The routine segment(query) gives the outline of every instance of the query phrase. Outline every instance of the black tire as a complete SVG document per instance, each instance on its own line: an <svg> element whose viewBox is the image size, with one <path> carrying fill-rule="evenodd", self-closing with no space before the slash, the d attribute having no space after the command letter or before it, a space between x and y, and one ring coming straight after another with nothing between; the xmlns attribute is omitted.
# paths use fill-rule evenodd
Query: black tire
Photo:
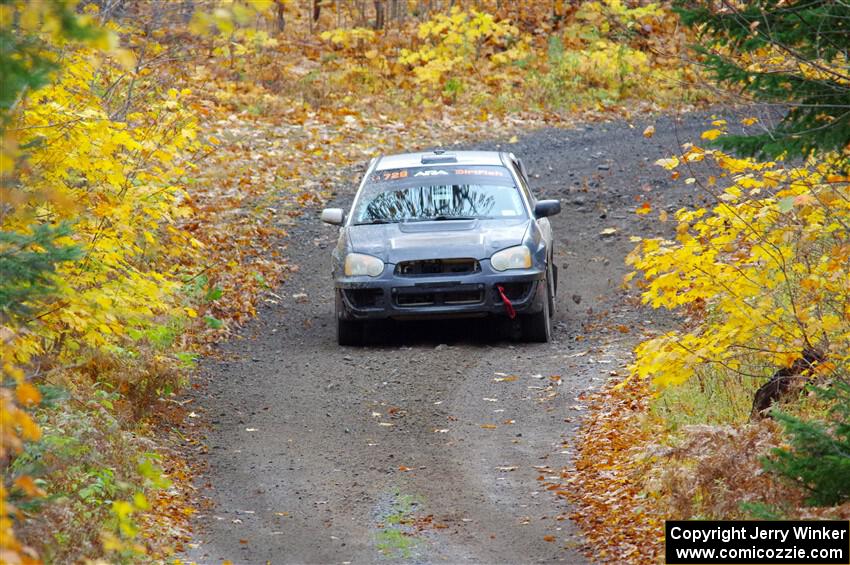
<svg viewBox="0 0 850 565"><path fill-rule="evenodd" d="M344 346L358 346L364 344L364 323L360 321L345 320L337 317L337 340L339 345Z"/></svg>
<svg viewBox="0 0 850 565"><path fill-rule="evenodd" d="M338 290L337 292L334 312L337 323L337 328L336 332L338 344L342 346L357 346L362 345L365 341L365 323L362 321L345 319L341 316L343 307Z"/></svg>
<svg viewBox="0 0 850 565"><path fill-rule="evenodd" d="M544 281L547 295L543 301L543 308L540 312L533 314L529 314L522 317L522 336L525 341L530 342L546 343L550 340L552 325L550 309L550 288L548 279Z"/></svg>
<svg viewBox="0 0 850 565"><path fill-rule="evenodd" d="M553 316L557 309L556 301L557 283L557 267L553 265L550 260L547 277L548 303L549 301L550 318Z"/></svg>

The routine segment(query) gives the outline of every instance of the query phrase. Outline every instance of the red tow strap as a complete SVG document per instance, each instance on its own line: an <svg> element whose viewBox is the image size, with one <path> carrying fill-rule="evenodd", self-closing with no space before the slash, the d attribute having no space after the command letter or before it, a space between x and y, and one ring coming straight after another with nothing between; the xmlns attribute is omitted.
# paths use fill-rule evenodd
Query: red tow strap
<svg viewBox="0 0 850 565"><path fill-rule="evenodd" d="M514 319L516 316L516 312L509 298L505 294L503 286L497 285L497 289L503 302L505 306L506 311L510 319Z"/></svg>

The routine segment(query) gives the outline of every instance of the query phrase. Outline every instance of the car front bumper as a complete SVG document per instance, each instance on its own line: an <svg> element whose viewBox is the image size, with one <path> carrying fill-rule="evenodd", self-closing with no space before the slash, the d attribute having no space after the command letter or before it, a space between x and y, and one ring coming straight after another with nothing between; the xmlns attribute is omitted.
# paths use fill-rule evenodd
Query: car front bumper
<svg viewBox="0 0 850 565"><path fill-rule="evenodd" d="M507 310L498 290L501 285L517 314L535 313L541 311L546 300L545 275L543 270L533 268L500 272L490 270L458 276L399 276L389 268L379 277L348 277L335 280L338 315L343 319L352 320L385 319L416 319L470 317L490 315L507 315Z"/></svg>

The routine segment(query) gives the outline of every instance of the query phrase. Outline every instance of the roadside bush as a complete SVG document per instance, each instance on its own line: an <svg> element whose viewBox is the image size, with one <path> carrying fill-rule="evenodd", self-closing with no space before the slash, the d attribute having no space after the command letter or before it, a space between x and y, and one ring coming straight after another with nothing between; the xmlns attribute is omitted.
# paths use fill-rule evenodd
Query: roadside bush
<svg viewBox="0 0 850 565"><path fill-rule="evenodd" d="M39 550L48 558L60 562L112 552L116 558L131 558L142 550L135 540L134 516L146 510L145 490L158 480L147 455L129 430L155 399L178 384L176 351L156 351L132 334L156 328L164 319L196 317L183 293L183 272L197 267L199 243L176 225L190 213L183 184L193 153L204 147L197 141L194 115L183 105L187 92L165 87L149 62L164 51L154 40L133 39L146 44L138 56L117 46L119 33L134 33L113 24L97 25L97 7L90 4L78 12L71 1L4 2L0 24L4 77L0 108L2 128L0 193L4 200L0 241L0 328L3 388L0 392L0 461L4 467L0 496L0 562L37 562ZM13 523L27 520L22 543L15 539ZM51 383L64 382L71 395L53 395ZM15 382L14 395L7 382Z"/></svg>
<svg viewBox="0 0 850 565"><path fill-rule="evenodd" d="M549 96L556 106L564 106L570 103L580 102L582 99L610 104L629 97L641 95L646 86L647 76L650 72L649 57L646 53L627 46L599 39L586 49L563 51L550 62L552 69L545 77L545 85Z"/></svg>
<svg viewBox="0 0 850 565"><path fill-rule="evenodd" d="M140 510L146 507L147 494L167 485L155 463L158 458L144 442L128 431L112 413L122 396L96 386L76 393L87 401L72 400L63 388L44 387L44 406L37 414L37 422L42 431L41 441L27 443L25 449L14 461L10 469L10 479L16 483L26 476L23 485L32 485L28 492L22 488L12 490L11 502L28 515L27 528L21 532L22 542L35 550L48 562L63 563L84 557L95 558L106 552L114 552L113 557L117 560L134 556L136 561L147 551L136 539L138 532L132 517L115 511L129 506Z"/></svg>
<svg viewBox="0 0 850 565"><path fill-rule="evenodd" d="M644 239L627 260L638 272L643 302L657 308L688 311L687 325L678 331L669 332L639 345L634 373L661 386L685 383L711 363L729 373L767 377L773 372L756 373L766 367L791 367L807 347L819 350L825 359L810 372L820 376L846 374L850 357L850 328L845 311L850 295L846 282L850 276L848 233L845 226L850 225L850 179L835 170L829 158L809 161L805 166L787 167L776 163L737 159L718 151L689 146L681 155L658 162L671 170L708 159L729 177L728 187L719 189L713 176L703 187L717 202L713 209L681 210L675 214L678 221L676 240ZM717 137L723 132L710 129L704 136Z"/></svg>
<svg viewBox="0 0 850 565"><path fill-rule="evenodd" d="M547 54L547 71L537 79L543 86L543 102L561 108L590 103L614 104L622 100L633 99L645 102L668 103L687 99L685 83L693 80L679 65L670 64L683 46L684 36L677 28L676 17L656 3L634 7L616 0L604 0L581 3L562 33L551 38Z"/></svg>
<svg viewBox="0 0 850 565"><path fill-rule="evenodd" d="M790 447L773 449L771 456L762 460L764 468L782 476L808 493L806 503L816 506L831 506L840 504L850 499L850 384L846 381L835 381L827 388L819 387L815 389L818 396L833 404L826 420L804 419L785 412L775 412L774 417L781 423L790 442Z"/></svg>

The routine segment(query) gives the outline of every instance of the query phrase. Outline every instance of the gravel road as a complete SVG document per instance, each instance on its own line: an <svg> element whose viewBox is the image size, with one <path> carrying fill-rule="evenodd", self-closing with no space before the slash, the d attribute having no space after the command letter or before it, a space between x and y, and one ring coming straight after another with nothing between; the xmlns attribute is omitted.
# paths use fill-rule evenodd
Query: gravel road
<svg viewBox="0 0 850 565"><path fill-rule="evenodd" d="M570 462L574 435L584 413L582 396L622 370L635 343L657 317L634 306L619 289L631 235L657 235L671 229L657 220L659 210L673 211L695 198L652 162L673 152L681 142L697 139L709 118L700 114L633 123L600 124L569 130L533 131L514 144L481 143L477 148L508 149L524 159L539 197L562 199L563 213L553 219L560 284L553 342L546 344L518 344L492 338L487 322L405 323L364 349L335 345L330 257L337 229L321 224L314 209L290 231L285 255L300 268L277 292L281 300L263 305L256 320L202 365L202 387L194 403L207 425L208 473L198 481L211 504L196 518L194 543L185 560L201 563L396 563L583 563L580 534L569 520L569 505L541 487L539 477L551 475ZM338 187L333 205L348 207L355 188L353 183ZM645 197L654 211L643 217L634 213ZM641 135L650 122L657 128L652 140ZM599 235L609 227L617 230L611 235Z"/></svg>

